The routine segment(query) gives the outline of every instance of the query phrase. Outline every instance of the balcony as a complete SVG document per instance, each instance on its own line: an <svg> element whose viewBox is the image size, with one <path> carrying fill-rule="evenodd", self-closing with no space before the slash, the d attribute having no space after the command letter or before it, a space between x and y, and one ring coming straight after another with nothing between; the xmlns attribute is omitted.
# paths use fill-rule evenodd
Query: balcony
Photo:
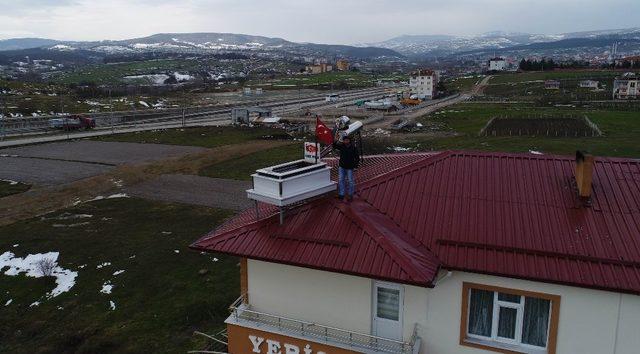
<svg viewBox="0 0 640 354"><path fill-rule="evenodd" d="M252 310L250 305L245 303L243 295L230 306L231 316L225 321L229 325L236 325L242 327L246 327L261 331L299 339L345 350L349 352L366 354L381 353L412 354L419 354L420 342L415 325L410 341L406 342L389 339L332 327Z"/></svg>

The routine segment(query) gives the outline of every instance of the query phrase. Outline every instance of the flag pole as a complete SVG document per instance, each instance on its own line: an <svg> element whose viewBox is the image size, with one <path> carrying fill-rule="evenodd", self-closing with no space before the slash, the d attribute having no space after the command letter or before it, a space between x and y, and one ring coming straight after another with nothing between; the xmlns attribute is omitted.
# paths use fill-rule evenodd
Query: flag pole
<svg viewBox="0 0 640 354"><path fill-rule="evenodd" d="M315 142L315 146L314 146L316 150L315 155L315 162L317 165L318 161L318 156L319 152L318 145L318 136L317 131L319 123L319 118L317 114L316 115L316 123L314 131Z"/></svg>

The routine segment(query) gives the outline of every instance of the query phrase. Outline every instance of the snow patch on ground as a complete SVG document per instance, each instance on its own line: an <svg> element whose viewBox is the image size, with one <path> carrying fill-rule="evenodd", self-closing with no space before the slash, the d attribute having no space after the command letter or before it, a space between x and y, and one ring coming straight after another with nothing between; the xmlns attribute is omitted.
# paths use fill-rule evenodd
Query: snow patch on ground
<svg viewBox="0 0 640 354"><path fill-rule="evenodd" d="M0 179L0 182L5 182L10 184L11 185L17 185L19 182L11 180L5 179Z"/></svg>
<svg viewBox="0 0 640 354"><path fill-rule="evenodd" d="M113 194L106 197L104 196L98 196L92 199L86 201L89 202L101 200L108 199L125 198L129 198L129 196L125 193L116 193L118 194Z"/></svg>
<svg viewBox="0 0 640 354"><path fill-rule="evenodd" d="M5 307L10 305L13 301L13 299L9 299L5 304L4 307L5 305Z"/></svg>
<svg viewBox="0 0 640 354"><path fill-rule="evenodd" d="M110 294L112 293L113 285L108 281L103 284L101 289L100 292L106 294Z"/></svg>
<svg viewBox="0 0 640 354"><path fill-rule="evenodd" d="M533 150L529 150L529 153L536 155L543 155L543 153L539 151Z"/></svg>
<svg viewBox="0 0 640 354"><path fill-rule="evenodd" d="M109 262L105 262L103 263L102 263L96 266L96 269L100 269L107 266L109 266L112 264Z"/></svg>
<svg viewBox="0 0 640 354"><path fill-rule="evenodd" d="M40 302L36 301L37 302L33 302L32 305L31 303L29 307L35 307L40 305Z"/></svg>
<svg viewBox="0 0 640 354"><path fill-rule="evenodd" d="M0 271L7 267L9 268L3 274L13 276L23 273L27 276L37 278L45 276L38 266L45 260L52 262L52 266L50 270L50 275L45 275L56 277L56 287L46 295L49 297L54 297L70 290L75 284L75 280L79 273L68 269L64 269L56 263L60 252L51 252L40 254L30 254L23 258L17 257L11 252L6 252L0 255Z"/></svg>
<svg viewBox="0 0 640 354"><path fill-rule="evenodd" d="M411 151L411 148L400 147L396 146L398 147L389 147L388 149L393 151L396 152L406 152Z"/></svg>
<svg viewBox="0 0 640 354"><path fill-rule="evenodd" d="M177 254L178 253L180 253L180 251L176 249L176 250L173 251Z"/></svg>
<svg viewBox="0 0 640 354"><path fill-rule="evenodd" d="M113 273L113 276L117 276L125 272L125 270L119 270Z"/></svg>
<svg viewBox="0 0 640 354"><path fill-rule="evenodd" d="M112 310L112 311L116 309L116 305L113 301L109 301L110 306L110 310Z"/></svg>
<svg viewBox="0 0 640 354"><path fill-rule="evenodd" d="M194 77L188 74L182 74L178 72L174 72L174 74L173 74L176 80L180 82L184 81L188 81L193 79Z"/></svg>

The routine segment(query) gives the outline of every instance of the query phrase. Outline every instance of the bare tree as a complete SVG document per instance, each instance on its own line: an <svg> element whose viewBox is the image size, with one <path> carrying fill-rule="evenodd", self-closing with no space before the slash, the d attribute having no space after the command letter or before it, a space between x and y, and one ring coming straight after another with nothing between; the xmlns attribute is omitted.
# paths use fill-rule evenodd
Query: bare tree
<svg viewBox="0 0 640 354"><path fill-rule="evenodd" d="M39 273L43 276L51 276L53 273L54 268L58 265L57 264L55 260L50 258L43 258L37 262L36 267Z"/></svg>

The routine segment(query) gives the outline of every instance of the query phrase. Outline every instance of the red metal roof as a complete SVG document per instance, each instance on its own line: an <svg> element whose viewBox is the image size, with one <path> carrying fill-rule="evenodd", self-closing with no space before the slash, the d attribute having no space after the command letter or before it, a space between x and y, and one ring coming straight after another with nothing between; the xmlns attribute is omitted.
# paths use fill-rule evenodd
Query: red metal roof
<svg viewBox="0 0 640 354"><path fill-rule="evenodd" d="M330 198L320 199L298 207L288 215L283 226L278 225L275 209L263 208L261 220L256 220L254 210L246 211L229 224L194 243L196 249L223 252L240 256L430 287L440 267L450 269L640 294L640 161L627 159L597 158L593 178L593 194L591 206L585 206L577 197L574 174L575 162L571 157L544 155L467 152L445 152L437 154L384 155L366 159L358 176L358 196L352 204L344 204Z"/></svg>

